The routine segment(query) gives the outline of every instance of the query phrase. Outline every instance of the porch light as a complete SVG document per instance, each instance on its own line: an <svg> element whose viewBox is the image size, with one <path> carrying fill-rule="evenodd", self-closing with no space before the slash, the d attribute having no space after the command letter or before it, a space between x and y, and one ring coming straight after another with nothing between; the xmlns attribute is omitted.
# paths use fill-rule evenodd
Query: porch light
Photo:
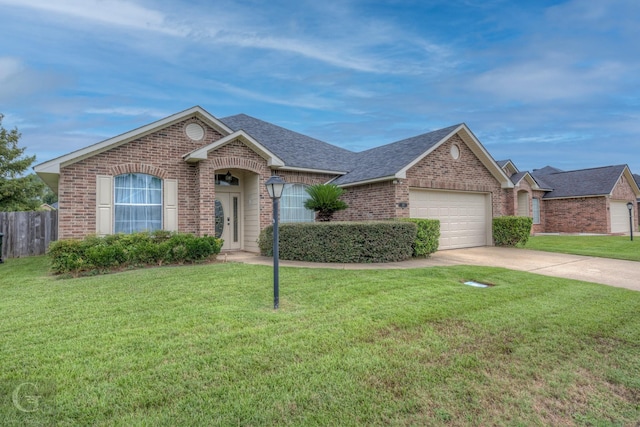
<svg viewBox="0 0 640 427"><path fill-rule="evenodd" d="M225 181L229 183L231 183L233 179L233 177L230 171L228 171L225 176Z"/></svg>
<svg viewBox="0 0 640 427"><path fill-rule="evenodd" d="M265 183L268 192L273 202L273 252L274 274L274 309L278 309L279 305L279 239L278 235L279 221L279 210L278 205L286 183L283 179L276 175L269 178Z"/></svg>
<svg viewBox="0 0 640 427"><path fill-rule="evenodd" d="M280 199L282 195L286 183L283 179L276 175L274 175L267 180L265 184L270 197L273 199Z"/></svg>
<svg viewBox="0 0 640 427"><path fill-rule="evenodd" d="M626 205L629 211L629 215L630 231L630 240L633 241L633 213L632 215L633 208L633 204L632 202L628 202L627 205Z"/></svg>

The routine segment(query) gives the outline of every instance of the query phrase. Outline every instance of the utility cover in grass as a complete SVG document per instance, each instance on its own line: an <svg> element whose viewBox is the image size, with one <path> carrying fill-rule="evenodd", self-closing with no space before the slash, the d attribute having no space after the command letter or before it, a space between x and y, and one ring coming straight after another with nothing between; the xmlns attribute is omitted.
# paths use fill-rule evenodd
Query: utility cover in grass
<svg viewBox="0 0 640 427"><path fill-rule="evenodd" d="M472 281L468 281L463 283L466 285L467 285L475 287L484 288L489 287L489 285L476 282Z"/></svg>

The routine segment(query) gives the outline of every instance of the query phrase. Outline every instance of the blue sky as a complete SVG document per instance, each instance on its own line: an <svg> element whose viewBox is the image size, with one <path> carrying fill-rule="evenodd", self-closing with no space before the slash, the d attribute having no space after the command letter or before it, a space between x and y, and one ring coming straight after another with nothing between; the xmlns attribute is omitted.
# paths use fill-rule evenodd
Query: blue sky
<svg viewBox="0 0 640 427"><path fill-rule="evenodd" d="M636 174L640 172L640 2L636 0L514 1L486 0L408 1L335 1L73 0L0 0L0 107L5 128L17 127L22 133L21 144L41 162L138 127L199 104L216 117L244 113L355 151L359 151L465 121L497 161L510 157L522 171L551 165L567 170L627 163Z"/></svg>

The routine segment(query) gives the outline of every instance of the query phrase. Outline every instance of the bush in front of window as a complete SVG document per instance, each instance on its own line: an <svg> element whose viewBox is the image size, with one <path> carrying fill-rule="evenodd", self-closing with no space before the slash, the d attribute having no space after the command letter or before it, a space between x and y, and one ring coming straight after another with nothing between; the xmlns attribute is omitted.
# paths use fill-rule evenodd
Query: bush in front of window
<svg viewBox="0 0 640 427"><path fill-rule="evenodd" d="M338 222L282 224L279 228L279 254L281 259L316 262L361 263L394 262L409 259L413 252L413 245L416 238L416 224L408 222L392 221L380 221L376 222ZM263 256L273 256L273 227L269 226L262 231L258 243Z"/></svg>
<svg viewBox="0 0 640 427"><path fill-rule="evenodd" d="M493 219L493 238L496 246L508 246L512 247L519 246L524 246L527 242L530 235L533 221L531 217L515 216L502 216Z"/></svg>
<svg viewBox="0 0 640 427"><path fill-rule="evenodd" d="M191 234L157 231L150 233L144 232L129 234L121 234L109 235L104 237L90 236L82 240L74 239L59 240L50 245L48 254L50 258L52 271L57 274L70 274L75 276L87 272L106 272L118 269L154 265L193 263L213 258L221 251L223 240L212 236L197 237Z"/></svg>

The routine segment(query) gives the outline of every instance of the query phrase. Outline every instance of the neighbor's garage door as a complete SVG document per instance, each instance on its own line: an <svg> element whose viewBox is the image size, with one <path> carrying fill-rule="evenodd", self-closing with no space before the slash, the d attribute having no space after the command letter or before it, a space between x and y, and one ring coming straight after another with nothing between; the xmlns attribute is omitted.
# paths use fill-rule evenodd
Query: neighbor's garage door
<svg viewBox="0 0 640 427"><path fill-rule="evenodd" d="M411 189L409 194L410 208L410 217L415 218L439 219L441 235L439 249L449 249L482 246L488 245L488 230L490 230L489 195L484 193L472 193Z"/></svg>
<svg viewBox="0 0 640 427"><path fill-rule="evenodd" d="M629 225L629 212L626 205L627 201L617 201L611 200L610 203L611 229L611 233L629 233L630 226Z"/></svg>

